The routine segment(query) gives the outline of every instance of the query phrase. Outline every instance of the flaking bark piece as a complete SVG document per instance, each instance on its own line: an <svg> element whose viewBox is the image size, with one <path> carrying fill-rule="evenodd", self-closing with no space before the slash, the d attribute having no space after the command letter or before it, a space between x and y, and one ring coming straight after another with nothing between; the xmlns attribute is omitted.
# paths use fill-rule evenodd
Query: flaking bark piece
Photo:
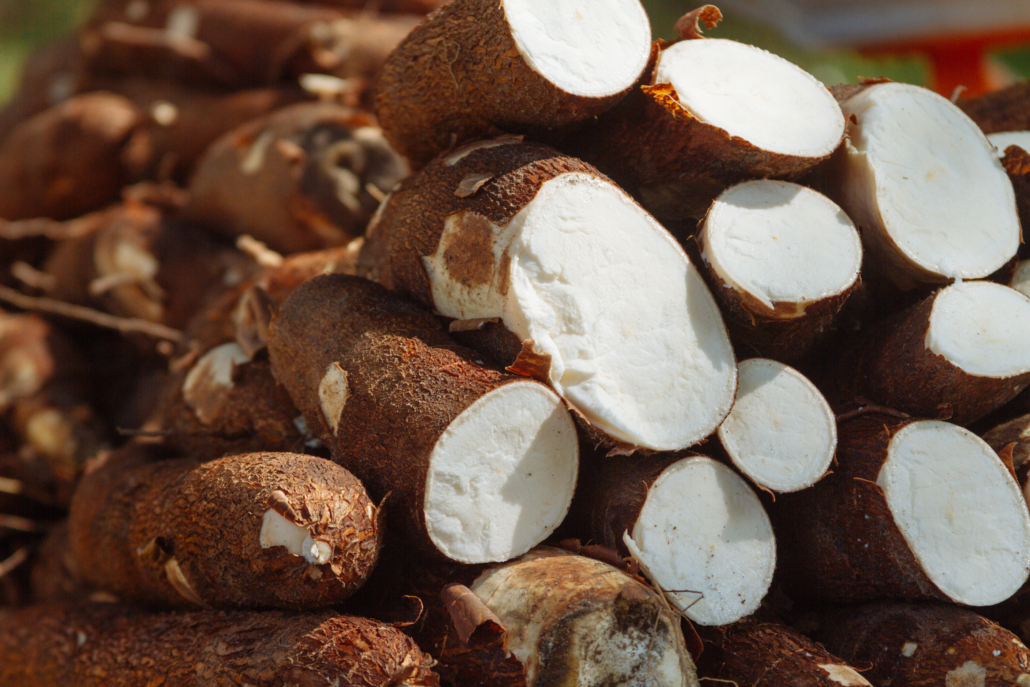
<svg viewBox="0 0 1030 687"><path fill-rule="evenodd" d="M472 647L498 643L503 647L505 632L500 620L487 605L466 586L454 583L447 586L442 590L440 596L450 615L456 631L462 642Z"/></svg>
<svg viewBox="0 0 1030 687"><path fill-rule="evenodd" d="M538 134L597 116L617 103L631 88L646 64L651 33L642 7L634 0L538 5L517 0L455 0L428 17L392 52L377 77L376 114L391 145L418 168L446 149L496 133ZM483 71L484 59L492 65L489 71Z"/></svg>
<svg viewBox="0 0 1030 687"><path fill-rule="evenodd" d="M190 185L191 198L184 215L230 237L249 234L280 253L294 253L344 244L363 233L384 194L408 173L406 164L389 148L378 129L367 116L340 106L325 103L295 105L244 125L215 142L198 165Z"/></svg>
<svg viewBox="0 0 1030 687"><path fill-rule="evenodd" d="M535 342L528 338L523 344L522 351L511 365L505 368L509 372L546 382L549 378L551 363L551 355L538 353L534 349Z"/></svg>
<svg viewBox="0 0 1030 687"><path fill-rule="evenodd" d="M360 588L376 564L383 539L378 510L355 477L335 464L310 455L261 453L231 456L201 465L189 460L148 461L144 449L129 449L86 477L76 494L70 518L71 540L77 568L83 580L124 600L164 607L272 607L301 609L339 603ZM276 494L285 499L287 508L268 503Z"/></svg>
<svg viewBox="0 0 1030 687"><path fill-rule="evenodd" d="M468 563L496 562L519 555L546 538L562 520L570 503L579 459L574 426L559 398L544 385L477 364L481 356L452 342L441 322L429 312L367 280L331 274L311 280L296 290L280 307L272 323L269 351L275 375L287 388L314 433L324 441L334 459L358 475L375 499L388 497L387 512L399 535L423 553ZM348 393L335 429L328 422L322 393L328 375L339 380L345 371ZM460 481L476 479L477 490L454 488L456 474Z"/></svg>
<svg viewBox="0 0 1030 687"><path fill-rule="evenodd" d="M706 29L714 29L723 18L721 11L714 5L705 5L686 14L677 21L674 27L675 32L683 39L696 39L703 38L702 31L702 23Z"/></svg>
<svg viewBox="0 0 1030 687"><path fill-rule="evenodd" d="M257 687L346 684L356 687L391 687L401 683L418 687L440 687L431 659L401 632L377 621L325 612L302 614L278 612L206 611L153 615L115 604L33 606L19 611L0 610L0 681L7 687L37 687L41 685L67 685L71 687L127 687L147 682L172 687L192 687L200 681L207 684L250 684Z"/></svg>

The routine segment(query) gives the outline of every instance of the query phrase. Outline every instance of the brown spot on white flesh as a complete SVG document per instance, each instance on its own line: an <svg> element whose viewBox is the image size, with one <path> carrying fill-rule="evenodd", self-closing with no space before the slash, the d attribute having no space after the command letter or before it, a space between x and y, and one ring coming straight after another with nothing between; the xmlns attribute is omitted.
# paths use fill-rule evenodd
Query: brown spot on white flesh
<svg viewBox="0 0 1030 687"><path fill-rule="evenodd" d="M510 251L505 250L501 256L497 273L496 289L503 296L507 295L510 283L511 259Z"/></svg>
<svg viewBox="0 0 1030 687"><path fill-rule="evenodd" d="M164 567L167 579L174 589L178 593L185 599L201 607L206 607L206 605L193 588L185 576L178 562L174 557L167 561Z"/></svg>
<svg viewBox="0 0 1030 687"><path fill-rule="evenodd" d="M960 667L949 672L946 676L945 683L945 687L984 687L987 673L986 669L973 661L968 661Z"/></svg>
<svg viewBox="0 0 1030 687"><path fill-rule="evenodd" d="M465 198L472 196L489 181L495 177L491 174L473 174L466 177L460 182L458 187L454 193L456 197Z"/></svg>
<svg viewBox="0 0 1030 687"><path fill-rule="evenodd" d="M338 362L334 362L327 369L319 386L319 397L324 418L334 436L338 433L340 421L347 401L349 397L349 390L348 375Z"/></svg>
<svg viewBox="0 0 1030 687"><path fill-rule="evenodd" d="M467 287L473 287L488 284L494 275L494 226L487 218L470 211L464 211L448 218L447 222L451 231L445 232L446 241L442 253L447 271L452 279Z"/></svg>
<svg viewBox="0 0 1030 687"><path fill-rule="evenodd" d="M551 355L537 353L534 349L535 342L531 339L523 341L523 348L512 365L505 369L511 373L532 378L547 383L551 366Z"/></svg>

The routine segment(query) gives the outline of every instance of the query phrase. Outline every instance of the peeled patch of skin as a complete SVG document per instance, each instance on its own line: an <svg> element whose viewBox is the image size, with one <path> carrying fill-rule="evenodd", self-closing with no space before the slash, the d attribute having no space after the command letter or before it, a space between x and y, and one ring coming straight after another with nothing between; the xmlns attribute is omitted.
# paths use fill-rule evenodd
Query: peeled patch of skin
<svg viewBox="0 0 1030 687"><path fill-rule="evenodd" d="M626 545L654 583L687 618L702 625L725 625L755 612L770 586L776 558L775 540L769 519L759 499L744 481L725 465L704 457L683 459L667 468L651 487L632 532L623 536Z"/></svg>
<svg viewBox="0 0 1030 687"><path fill-rule="evenodd" d="M928 577L940 590L954 601L973 606L993 605L1009 598L1026 580L1030 571L1030 515L1017 483L1003 463L984 441L960 427L939 420L910 423L893 437L889 446L889 456L877 478L896 524Z"/></svg>
<svg viewBox="0 0 1030 687"><path fill-rule="evenodd" d="M602 97L619 93L632 85L643 70L649 57L651 32L647 16L638 0L503 0L503 8L516 45L521 55L532 68L559 88L571 94L589 97Z"/></svg>
<svg viewBox="0 0 1030 687"><path fill-rule="evenodd" d="M862 258L861 241L853 223L837 205L820 193L799 185L781 181L757 180L736 185L722 193L715 201L706 218L703 235L703 255L723 281L752 296L772 310L775 302L799 303L797 315L803 314L805 304L842 293L853 285L858 276Z"/></svg>
<svg viewBox="0 0 1030 687"><path fill-rule="evenodd" d="M275 546L284 546L292 555L303 556L307 562L316 565L326 564L331 559L332 549L328 543L314 540L307 529L290 521L273 510L268 510L263 517L260 535L260 541L262 548L269 548Z"/></svg>
<svg viewBox="0 0 1030 687"><path fill-rule="evenodd" d="M571 503L578 467L577 438L574 424L558 398L541 384L518 382L500 387L477 400L450 424L435 445L429 461L424 504L426 527L435 546L449 558L468 564L505 560L521 555L549 536L565 517Z"/></svg>
<svg viewBox="0 0 1030 687"><path fill-rule="evenodd" d="M1016 376L1030 371L1030 348L1025 344L1030 338L1030 298L1016 290L990 282L970 282L952 285L941 292L935 299L926 336L926 349L943 356L967 374L985 377L1004 378Z"/></svg>
<svg viewBox="0 0 1030 687"><path fill-rule="evenodd" d="M858 123L849 127L850 142L844 168L842 204L858 225L880 227L882 248L899 253L903 258L941 280L945 278L975 279L992 274L1017 252L1020 233L1014 191L996 151L974 122L947 100L924 88L898 83L871 85L840 105L846 115L855 115Z"/></svg>
<svg viewBox="0 0 1030 687"><path fill-rule="evenodd" d="M739 388L733 409L718 431L720 440L736 466L755 483L778 492L792 492L812 485L826 473L834 456L837 440L835 417L828 403L816 387L804 376L792 368L769 359L752 359L739 363Z"/></svg>
<svg viewBox="0 0 1030 687"><path fill-rule="evenodd" d="M185 378L182 389L184 399L195 412L200 420L206 424L215 422L228 400L228 394L233 385L232 376L234 368L250 361L252 357L236 343L229 343L214 348L199 359Z"/></svg>
<svg viewBox="0 0 1030 687"><path fill-rule="evenodd" d="M662 451L684 448L710 435L729 411L736 385L736 365L726 330L710 292L675 240L619 188L594 176L570 172L545 182L533 200L502 229L471 213L452 215L435 254L424 259L436 310L447 316L462 319L501 317L505 326L522 340L533 340L535 352L552 358L548 379L555 390L579 409L599 430L626 443ZM450 236L474 237L479 254L493 254L476 280L462 280L448 271Z"/></svg>
<svg viewBox="0 0 1030 687"><path fill-rule="evenodd" d="M662 51L655 69L654 83L672 85L682 106L702 122L721 128L732 136L739 137L759 148L774 153L818 158L828 155L838 146L844 131L844 121L836 101L823 84L796 65L756 47L725 39L684 40Z"/></svg>
<svg viewBox="0 0 1030 687"><path fill-rule="evenodd" d="M1015 145L1026 150L1030 151L1030 131L1010 131L1008 132L1000 132L986 135L988 139L997 150L999 157L1004 157L1005 151L1009 146Z"/></svg>

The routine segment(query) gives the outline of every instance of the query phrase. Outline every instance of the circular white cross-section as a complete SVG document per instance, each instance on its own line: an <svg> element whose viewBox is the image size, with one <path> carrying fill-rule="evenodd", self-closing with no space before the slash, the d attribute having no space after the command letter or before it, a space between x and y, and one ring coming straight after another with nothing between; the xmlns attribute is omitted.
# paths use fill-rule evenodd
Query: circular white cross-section
<svg viewBox="0 0 1030 687"><path fill-rule="evenodd" d="M925 340L927 349L943 357L969 375L996 378L1006 378L1030 372L1030 298L1014 289L991 282L964 282L947 287L939 292L934 301Z"/></svg>
<svg viewBox="0 0 1030 687"><path fill-rule="evenodd" d="M1005 151L1009 146L1015 145L1021 148L1025 151L1030 152L1030 131L1010 131L988 134L987 138L997 150L1000 157L1004 157Z"/></svg>
<svg viewBox="0 0 1030 687"><path fill-rule="evenodd" d="M841 208L824 195L800 185L782 181L756 180L735 185L718 196L706 217L702 234L702 255L724 282L751 295L772 310L775 302L799 304L798 315L803 314L803 305L843 293L853 285L858 277L862 259L861 241L854 225Z"/></svg>
<svg viewBox="0 0 1030 687"><path fill-rule="evenodd" d="M756 484L776 492L792 492L811 486L826 473L834 456L837 440L835 417L828 403L816 387L799 372L776 361L765 359L751 359L738 364L739 385L736 401L729 415L718 430L720 440L735 465Z"/></svg>
<svg viewBox="0 0 1030 687"><path fill-rule="evenodd" d="M1013 188L996 151L976 124L950 101L926 89L897 82L873 85L840 104L846 114L855 116L857 123L849 128L850 149L844 164L842 184L845 208L854 220L886 235L872 238L917 266L943 279L950 278L976 279L996 271L1017 252L1020 233Z"/></svg>
<svg viewBox="0 0 1030 687"><path fill-rule="evenodd" d="M438 549L450 559L469 564L505 561L520 555L548 537L567 515L575 486L578 468L578 443L574 423L558 396L541 384L530 382L513 382L485 394L455 418L439 438L431 454L425 488L424 513L429 536Z"/></svg>
<svg viewBox="0 0 1030 687"><path fill-rule="evenodd" d="M682 106L701 121L724 130L732 136L738 137L765 151L786 155L819 158L829 155L840 144L845 128L845 120L835 99L821 82L791 62L753 46L726 39L684 40L661 52L655 71L655 84L672 84Z"/></svg>
<svg viewBox="0 0 1030 687"><path fill-rule="evenodd" d="M668 467L650 487L646 500L631 534L627 532L623 540L650 578L689 619L703 625L725 625L744 617L756 610L769 588L775 566L776 546L770 521L760 501L744 480L728 467L709 458L696 457L682 460Z"/></svg>
<svg viewBox="0 0 1030 687"><path fill-rule="evenodd" d="M604 433L630 444L660 450L683 449L710 435L730 410L736 385L735 359L723 321L710 291L675 239L618 187L599 177L572 172L547 181L511 225L519 227L508 249L511 259L503 322L521 340L534 340L536 352L551 356L549 379L553 387Z"/></svg>
<svg viewBox="0 0 1030 687"><path fill-rule="evenodd" d="M603 97L619 93L633 86L645 68L651 50L651 32L647 14L638 0L503 0L503 6L514 41L524 60L548 81L567 93L587 97Z"/></svg>
<svg viewBox="0 0 1030 687"><path fill-rule="evenodd" d="M1030 517L1023 495L1008 469L984 441L963 428L942 421L920 421L911 423L895 434L888 446L888 457L877 478L895 522L928 578L953 601L973 606L998 604L1013 595L1027 579L1030 568Z"/></svg>

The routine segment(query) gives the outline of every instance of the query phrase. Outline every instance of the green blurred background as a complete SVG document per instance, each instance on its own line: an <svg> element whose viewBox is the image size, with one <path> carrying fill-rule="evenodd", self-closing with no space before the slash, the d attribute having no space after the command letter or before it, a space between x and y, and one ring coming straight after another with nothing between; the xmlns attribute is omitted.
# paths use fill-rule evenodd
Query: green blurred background
<svg viewBox="0 0 1030 687"><path fill-rule="evenodd" d="M708 34L717 37L732 38L753 44L780 55L800 65L828 84L855 82L862 76L885 76L898 81L925 84L928 72L925 61L917 57L903 56L896 58L872 59L847 51L815 52L800 49L766 27L732 16L727 16L723 23ZM66 34L88 15L99 0L0 0L0 102L6 100L17 86L20 67L25 57L36 47ZM667 38L673 37L672 26L683 13L698 6L697 2L676 2L668 0L643 0L651 15L655 35ZM1030 49L1008 51L994 55L995 67L1015 78L1030 77Z"/></svg>

